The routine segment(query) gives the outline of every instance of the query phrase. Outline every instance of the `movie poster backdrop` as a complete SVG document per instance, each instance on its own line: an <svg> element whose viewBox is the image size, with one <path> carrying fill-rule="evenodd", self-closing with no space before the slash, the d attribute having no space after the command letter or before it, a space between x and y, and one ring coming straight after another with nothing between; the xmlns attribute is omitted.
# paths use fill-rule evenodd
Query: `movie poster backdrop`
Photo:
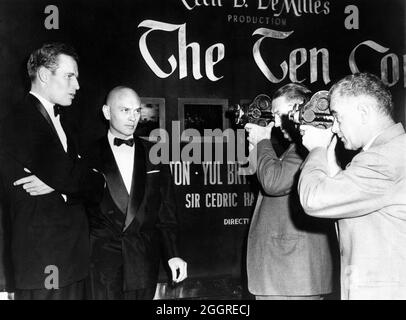
<svg viewBox="0 0 406 320"><path fill-rule="evenodd" d="M375 73L388 84L394 97L396 120L405 123L406 53L405 46L405 0L114 0L71 0L67 1L19 0L0 0L0 75L1 117L11 110L12 105L24 95L28 88L25 63L30 52L45 42L60 41L72 44L79 53L80 89L71 110L81 133L83 147L106 132L100 111L107 92L116 85L129 85L143 97L143 112L138 134L145 137L156 128L165 129L168 135L169 160L175 184L180 226L180 244L182 256L188 263L188 280L173 289L162 267L157 298L240 297L246 295L245 262L245 241L258 189L252 177L238 175L239 164L235 161L228 161L227 136L217 143L223 146L221 159L203 157L213 145L205 149L202 139L193 141L181 137L184 129L195 129L202 138L205 129L236 130L224 114L229 105L251 100L261 92L269 95L288 82L303 83L313 91L327 90L335 81L348 74L363 70ZM193 161L183 159L182 151L195 151ZM243 143L237 139L233 144L238 145Z"/></svg>

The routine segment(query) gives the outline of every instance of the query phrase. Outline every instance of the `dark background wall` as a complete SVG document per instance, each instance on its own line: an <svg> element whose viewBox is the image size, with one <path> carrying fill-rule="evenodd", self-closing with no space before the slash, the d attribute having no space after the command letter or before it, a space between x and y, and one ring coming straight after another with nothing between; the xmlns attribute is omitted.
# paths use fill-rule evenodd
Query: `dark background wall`
<svg viewBox="0 0 406 320"><path fill-rule="evenodd" d="M258 3L266 5L268 1L246 1L248 7L236 7L244 1L139 0L76 0L66 1L20 0L0 0L0 118L5 115L27 90L25 62L31 52L45 42L58 41L70 43L76 48L80 56L80 90L71 109L82 136L83 146L104 133L105 129L100 116L100 110L107 92L116 85L129 85L145 97L165 98L165 126L170 130L172 121L178 120L178 98L206 98L227 99L231 105L243 99L251 99L260 93L272 94L277 88L291 81L288 76L276 84L269 81L253 59L253 46L260 36L252 34L260 27L282 31L294 31L287 39L264 39L260 52L265 63L276 77L282 78L281 63L288 60L293 49L304 48L308 59L297 71L297 78L313 90L328 89L333 82L350 73L349 58L351 51L363 41L371 40L389 50L382 54L365 45L358 49L355 57L360 70L373 72L379 76L386 70L381 67L381 60L386 54L393 53L399 64L388 68L388 78L391 83L395 73L399 72L399 82L390 86L394 98L396 119L405 123L405 4L404 0L343 0L319 1L328 7L328 14L303 13L295 14L292 8L287 12L286 3L294 3L298 6L309 6L317 1L279 1L278 11L285 2L285 9L278 18L270 8L264 10L258 9ZM224 184L204 185L202 167L197 165L192 168L191 185L177 185L177 196L182 234L181 245L185 259L189 262L189 279L244 278L244 240L248 225L224 225L224 219L250 217L253 205L244 205L243 192L256 192L251 184ZM172 24L186 24L186 41L199 43L202 79L194 79L192 72L191 51L187 58L188 75L181 80L179 76L179 67L168 78L158 78L142 57L139 46L140 37L148 30L137 26L146 19ZM147 46L157 64L166 72L170 72L169 57L173 54L179 66L178 43L178 32L153 31L147 38ZM203 204L200 208L186 208L185 195L192 193L211 193L238 193L238 205L234 207L209 208ZM222 78L216 82L208 79L205 70L205 50L216 43L224 44L225 56L214 68L215 75ZM321 62L310 68L310 52L312 48L327 49L329 54L328 69L329 83L323 80ZM43 11L50 3L59 9L59 29L47 30L43 24L48 15ZM345 7L355 4L359 10L359 29L349 30L343 25L346 18ZM269 17L269 23L253 23L254 17ZM226 182L227 168L221 165L221 180ZM206 3L210 6L199 5L192 10L186 9L185 3L190 5ZM311 82L311 70L319 72L316 81ZM175 296L182 296L178 287ZM195 289L200 282L192 282ZM247 23L248 15L252 22Z"/></svg>

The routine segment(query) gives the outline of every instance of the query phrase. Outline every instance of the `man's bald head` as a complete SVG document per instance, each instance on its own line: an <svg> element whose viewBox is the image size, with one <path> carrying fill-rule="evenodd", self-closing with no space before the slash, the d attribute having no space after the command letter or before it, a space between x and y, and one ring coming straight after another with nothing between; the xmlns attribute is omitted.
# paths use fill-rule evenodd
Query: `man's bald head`
<svg viewBox="0 0 406 320"><path fill-rule="evenodd" d="M128 96L133 97L136 99L140 100L140 98L138 94L132 89L128 87L122 86L117 86L110 91L106 99L106 103L109 107L116 103L121 101L123 99Z"/></svg>
<svg viewBox="0 0 406 320"><path fill-rule="evenodd" d="M141 100L138 94L133 89L123 86L119 86L112 89L107 96L106 103L103 107L103 113L105 117L110 123L110 132L117 137L125 139L131 137L133 134L140 118L141 106Z"/></svg>

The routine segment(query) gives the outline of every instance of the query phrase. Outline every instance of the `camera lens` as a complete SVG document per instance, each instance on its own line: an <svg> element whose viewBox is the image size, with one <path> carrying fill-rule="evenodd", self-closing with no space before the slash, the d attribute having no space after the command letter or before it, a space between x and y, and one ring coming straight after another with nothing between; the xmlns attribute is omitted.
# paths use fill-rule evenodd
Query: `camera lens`
<svg viewBox="0 0 406 320"><path fill-rule="evenodd" d="M264 94L260 94L262 95L257 96L256 101L256 103L259 109L262 110L270 110L271 108L271 98Z"/></svg>
<svg viewBox="0 0 406 320"><path fill-rule="evenodd" d="M317 107L318 109L323 111L328 109L329 105L328 100L324 98L321 98L317 103Z"/></svg>

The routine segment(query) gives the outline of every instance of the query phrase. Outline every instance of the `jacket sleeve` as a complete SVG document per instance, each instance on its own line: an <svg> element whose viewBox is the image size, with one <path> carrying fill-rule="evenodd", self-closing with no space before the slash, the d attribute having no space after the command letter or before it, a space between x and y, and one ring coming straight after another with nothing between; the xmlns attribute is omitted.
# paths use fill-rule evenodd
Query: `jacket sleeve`
<svg viewBox="0 0 406 320"><path fill-rule="evenodd" d="M41 155L39 150L32 150L33 158L30 168L31 172L37 176L42 181L60 193L70 195L86 194L92 190L100 188L98 187L104 184L104 178L102 174L98 172L93 168L89 167L87 161L78 158L74 159L70 158L66 155L60 155L51 148L45 155Z"/></svg>
<svg viewBox="0 0 406 320"><path fill-rule="evenodd" d="M160 187L161 199L161 205L159 211L158 222L157 227L161 232L163 248L165 257L168 259L179 256L177 245L177 234L178 230L177 211L177 207L175 197L174 186L172 176L168 165L162 165L160 172L161 183Z"/></svg>
<svg viewBox="0 0 406 320"><path fill-rule="evenodd" d="M291 192L292 188L296 188L297 176L298 172L303 161L301 157L294 151L293 145L291 145L282 158L278 158L272 145L271 140L263 139L257 145L257 152L258 156L257 163L257 177L265 193L271 196L280 196L288 194Z"/></svg>
<svg viewBox="0 0 406 320"><path fill-rule="evenodd" d="M84 194L104 183L104 179L102 175L91 168L87 166L86 162L81 159L76 155L71 157L67 154L59 149L55 141L55 137L51 136L42 128L35 128L36 124L29 124L24 132L17 132L13 126L18 125L13 122L22 121L22 117L14 119L12 117L8 123L2 123L1 134L3 138L1 145L10 158L21 166L27 168L33 174L46 184L54 189L59 193L77 197L79 195ZM23 177L17 177L18 180Z"/></svg>
<svg viewBox="0 0 406 320"><path fill-rule="evenodd" d="M395 171L388 160L383 155L368 151L362 152L355 156L349 166L333 177L328 177L327 154L326 148L316 148L310 153L305 162L299 180L298 189L301 203L306 213L312 216L328 218L347 218L365 215L380 209L384 207L394 183Z"/></svg>

